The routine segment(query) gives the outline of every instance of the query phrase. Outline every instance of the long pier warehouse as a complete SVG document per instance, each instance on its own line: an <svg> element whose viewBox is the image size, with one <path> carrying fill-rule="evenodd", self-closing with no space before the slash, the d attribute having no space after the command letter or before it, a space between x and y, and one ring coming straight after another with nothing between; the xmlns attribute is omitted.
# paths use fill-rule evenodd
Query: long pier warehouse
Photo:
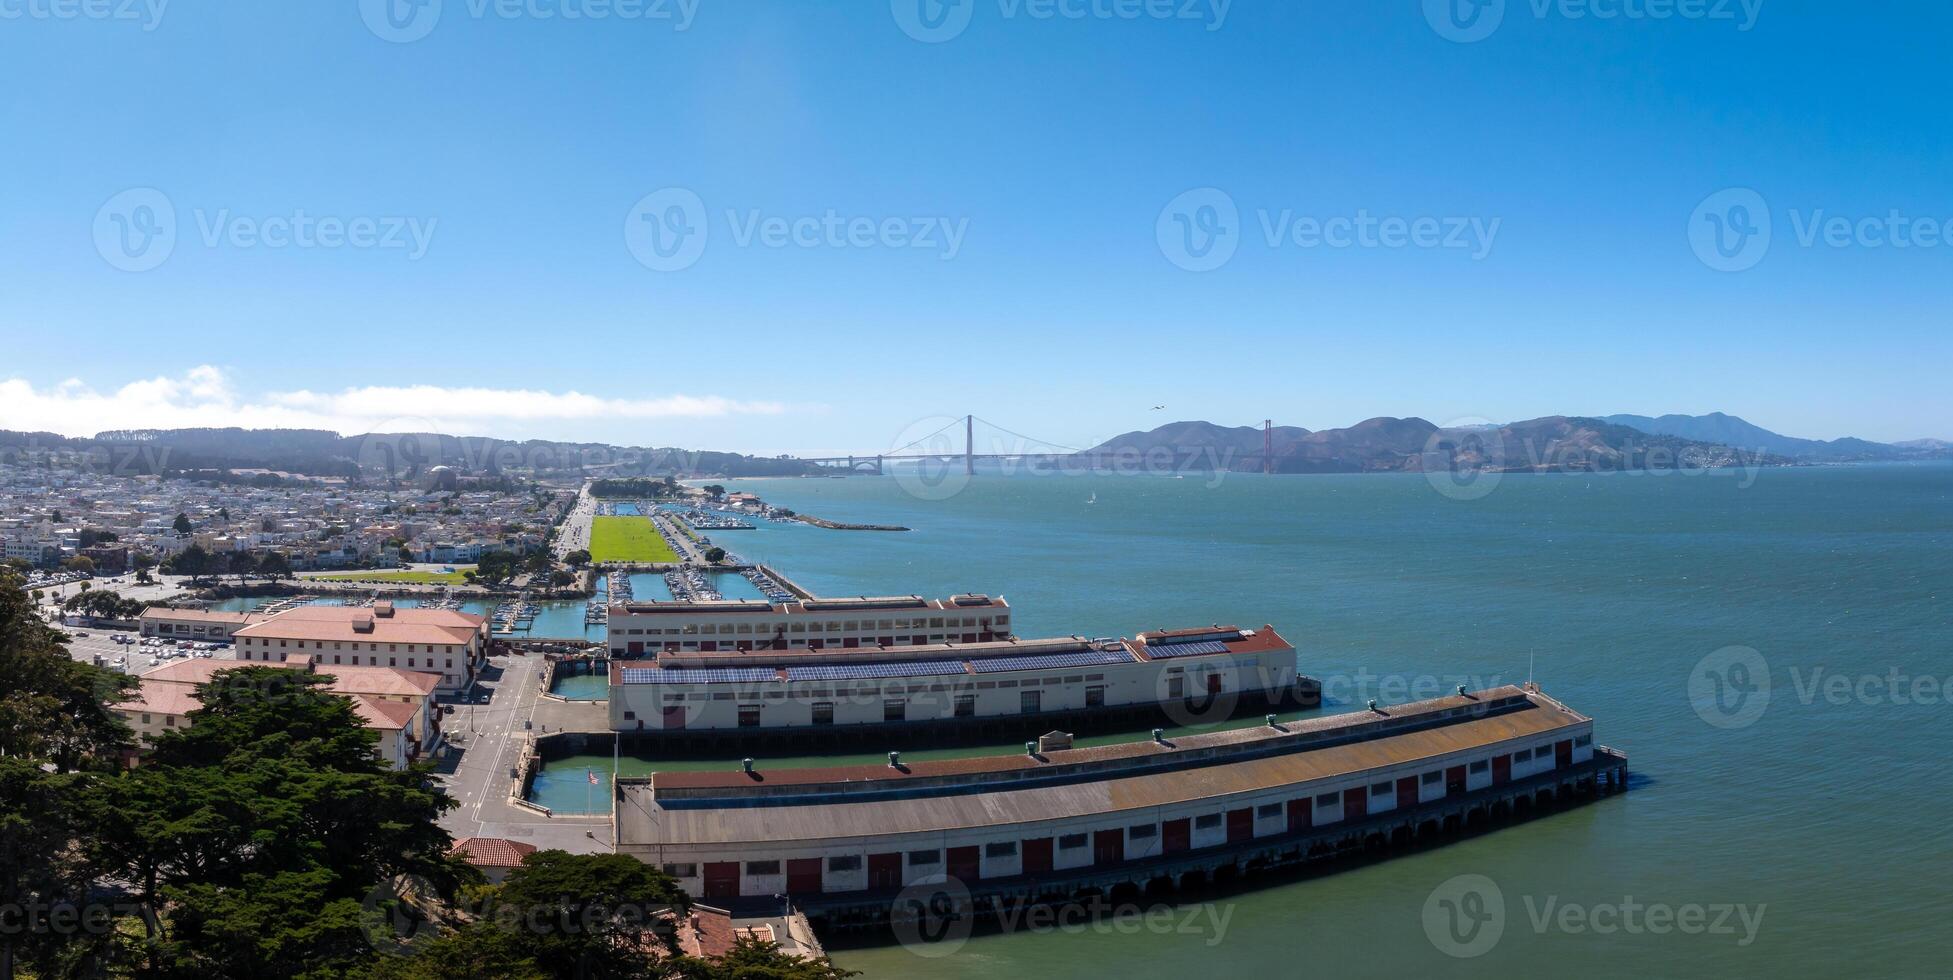
<svg viewBox="0 0 1953 980"><path fill-rule="evenodd" d="M1485 816L1551 801L1571 802L1624 785L1626 756L1593 744L1593 721L1530 686L1508 687L1271 726L1050 753L836 769L664 773L620 782L613 820L618 850L664 868L702 900L783 893L813 916L839 922L884 919L902 887L948 876L981 900L1062 900L1082 889L1134 886L1239 868L1298 863L1372 841L1454 832Z"/></svg>
<svg viewBox="0 0 1953 980"><path fill-rule="evenodd" d="M920 729L997 728L1008 718L1015 729L1028 720L1046 727L1075 723L1088 727L1118 718L1150 725L1172 720L1175 707L1198 703L1205 717L1319 705L1320 684L1297 674L1295 649L1271 628L1216 627L1144 633L1133 639L1071 637L1067 638L845 648L662 653L653 664L611 661L608 709L613 730L649 738L801 732L817 735L851 731L881 734Z"/></svg>

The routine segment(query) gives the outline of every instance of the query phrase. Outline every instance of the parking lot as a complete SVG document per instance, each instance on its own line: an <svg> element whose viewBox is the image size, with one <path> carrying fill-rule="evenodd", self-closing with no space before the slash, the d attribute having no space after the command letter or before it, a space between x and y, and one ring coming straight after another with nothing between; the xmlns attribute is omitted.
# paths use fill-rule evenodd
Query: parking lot
<svg viewBox="0 0 1953 980"><path fill-rule="evenodd" d="M75 659L92 663L97 656L103 657L101 665L132 674L140 674L151 668L152 657L162 662L194 656L227 660L234 659L234 649L227 645L220 645L216 650L192 650L176 647L140 646L140 637L136 632L61 626L73 639L68 646ZM117 635L135 642L124 643L117 642ZM165 652L174 655L165 659Z"/></svg>

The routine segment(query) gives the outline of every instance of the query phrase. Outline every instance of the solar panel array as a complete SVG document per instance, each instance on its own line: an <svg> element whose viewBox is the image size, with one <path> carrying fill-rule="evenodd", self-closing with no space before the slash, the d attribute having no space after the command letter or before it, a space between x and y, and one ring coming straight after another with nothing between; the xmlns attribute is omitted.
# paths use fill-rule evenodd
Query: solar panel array
<svg viewBox="0 0 1953 980"><path fill-rule="evenodd" d="M1146 649L1149 658L1157 660L1188 656L1216 654L1228 652L1225 641L1215 640L1202 640L1190 642L1147 644Z"/></svg>
<svg viewBox="0 0 1953 980"><path fill-rule="evenodd" d="M1074 653L979 659L971 661L973 668L980 673L989 673L1022 670L1070 668L1128 663L1134 662L1135 658L1127 652L1121 651L1089 651Z"/></svg>
<svg viewBox="0 0 1953 980"><path fill-rule="evenodd" d="M793 681L808 680L834 680L944 675L965 673L963 661L912 661L908 662L873 663L788 668L788 679Z"/></svg>
<svg viewBox="0 0 1953 980"><path fill-rule="evenodd" d="M622 681L626 684L687 684L710 683L756 683L777 680L777 672L769 668L706 668L684 669L626 668L622 671Z"/></svg>

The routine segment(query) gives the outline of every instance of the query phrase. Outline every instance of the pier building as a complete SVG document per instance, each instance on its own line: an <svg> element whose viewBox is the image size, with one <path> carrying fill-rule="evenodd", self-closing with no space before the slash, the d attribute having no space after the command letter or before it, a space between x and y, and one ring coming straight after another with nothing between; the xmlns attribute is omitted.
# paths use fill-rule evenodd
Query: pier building
<svg viewBox="0 0 1953 980"><path fill-rule="evenodd" d="M618 851L662 867L702 901L782 894L816 918L836 923L887 920L905 892L944 883L975 903L1065 901L1087 894L1251 872L1451 833L1543 806L1573 803L1625 786L1626 755L1594 743L1593 721L1532 687L1506 687L1269 726L1073 750L944 761L782 771L671 772L620 781L613 819Z"/></svg>
<svg viewBox="0 0 1953 980"><path fill-rule="evenodd" d="M1143 724L1220 720L1245 712L1316 706L1320 699L1319 683L1298 674L1295 649L1271 628L1216 627L1143 633L1132 639L1076 637L817 649L673 652L661 654L655 664L610 663L609 711L612 730L649 736L782 733L818 737L848 730L873 732L989 726L1001 720L1042 725L1038 732L1076 722L1136 720Z"/></svg>
<svg viewBox="0 0 1953 980"><path fill-rule="evenodd" d="M1010 608L1003 598L969 593L935 601L917 596L805 599L788 602L754 600L623 603L610 605L606 629L613 658L656 656L666 652L853 649L866 647L985 642L1011 638Z"/></svg>

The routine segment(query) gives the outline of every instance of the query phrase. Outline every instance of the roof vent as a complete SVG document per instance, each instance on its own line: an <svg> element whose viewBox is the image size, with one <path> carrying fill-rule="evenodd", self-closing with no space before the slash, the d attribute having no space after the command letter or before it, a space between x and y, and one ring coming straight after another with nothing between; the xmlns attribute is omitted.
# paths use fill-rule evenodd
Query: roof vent
<svg viewBox="0 0 1953 980"><path fill-rule="evenodd" d="M388 618L393 616L395 611L392 601L377 601L372 605L373 615L383 618Z"/></svg>
<svg viewBox="0 0 1953 980"><path fill-rule="evenodd" d="M372 633L375 628L374 615L361 613L352 619L352 628L357 633Z"/></svg>

